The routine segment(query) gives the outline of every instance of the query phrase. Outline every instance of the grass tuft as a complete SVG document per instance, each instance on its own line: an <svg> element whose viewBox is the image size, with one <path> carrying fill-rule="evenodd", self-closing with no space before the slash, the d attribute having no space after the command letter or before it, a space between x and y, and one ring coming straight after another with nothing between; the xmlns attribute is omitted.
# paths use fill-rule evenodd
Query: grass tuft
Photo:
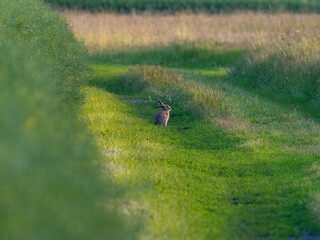
<svg viewBox="0 0 320 240"><path fill-rule="evenodd" d="M227 115L227 111L223 104L223 95L221 92L210 89L206 89L205 86L197 82L185 79L182 75L175 74L161 67L157 67L144 65L146 66L138 66L130 68L128 72L123 77L123 83L126 88L131 89L135 89L138 91L147 91L157 95L159 99L166 99L171 105L178 101L183 102L182 106L195 114L201 114L206 118L211 119L215 116L220 116Z"/></svg>

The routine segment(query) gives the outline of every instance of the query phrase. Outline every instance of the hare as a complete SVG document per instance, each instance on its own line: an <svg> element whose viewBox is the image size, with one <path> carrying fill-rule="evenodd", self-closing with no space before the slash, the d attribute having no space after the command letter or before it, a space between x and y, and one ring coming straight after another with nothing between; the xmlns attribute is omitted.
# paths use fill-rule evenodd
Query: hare
<svg viewBox="0 0 320 240"><path fill-rule="evenodd" d="M160 101L158 101L158 106L154 107L157 108L162 108L163 110L157 113L156 117L155 118L155 125L162 125L166 127L169 117L169 112L171 109L172 108L168 105L164 104Z"/></svg>

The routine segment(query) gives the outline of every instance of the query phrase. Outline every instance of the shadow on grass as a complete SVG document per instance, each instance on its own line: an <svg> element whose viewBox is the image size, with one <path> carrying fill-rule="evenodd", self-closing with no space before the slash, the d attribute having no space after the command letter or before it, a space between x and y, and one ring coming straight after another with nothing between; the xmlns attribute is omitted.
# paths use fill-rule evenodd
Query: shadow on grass
<svg viewBox="0 0 320 240"><path fill-rule="evenodd" d="M319 122L320 118L320 113L318 110L320 105L319 88L319 74L317 55L311 51L316 51L314 47L318 45L317 41L304 42L302 47L299 41L288 44L283 42L277 45L278 52L273 52L272 48L249 53L234 64L233 68L229 75L229 79L231 83L265 99L271 101L288 109L300 112L304 114L306 118L311 118Z"/></svg>
<svg viewBox="0 0 320 240"><path fill-rule="evenodd" d="M225 231L235 236L245 233L246 236L266 238L272 236L285 239L292 235L301 236L305 232L318 235L319 229L307 208L306 203L307 196L301 193L308 188L308 185L292 182L292 178L303 179L305 173L302 169L310 166L316 159L302 155L282 153L277 151L272 154L268 151L254 152L250 149L237 147L246 140L206 123L200 116L190 110L186 111L182 106L183 102L177 101L172 107L168 128L153 128L162 144L181 150L175 154L171 154L164 164L169 164L196 176L199 172L203 175L199 186L204 187L200 192L192 192L188 197L199 194L203 200L200 206L206 208L206 215L213 209L211 214L217 214L217 206L208 201L208 195L221 199L217 203L222 208L227 205L228 213L223 216L222 212L218 212L225 221ZM89 85L115 94L121 99L141 99L148 100L150 95L152 102L132 104L130 108L135 109L138 118L145 119L149 126L153 124L153 118L157 111L154 107L158 97L148 92L136 92L126 88L119 76L127 71L129 65L142 64L163 66L182 70L190 73L190 77L197 72L195 78L201 75L206 79L202 82L212 87L209 82L226 80L226 69L222 69L219 73L210 74L213 68L221 67L230 68L242 53L241 50L231 50L226 47L210 48L188 45L190 46L172 46L143 50L135 50L103 54L90 58L95 62L101 64L101 69L96 72L96 76ZM295 109L314 119L319 120L319 114L305 105L305 101L296 99L289 95L263 89L257 89L248 84L229 79L230 84L289 109ZM216 178L220 180L222 185L226 185L228 190L224 192L215 191ZM121 73L113 74L114 64L123 64ZM210 182L210 186L206 185L205 181ZM285 174L289 166L290 172ZM208 74L203 75L206 70Z"/></svg>
<svg viewBox="0 0 320 240"><path fill-rule="evenodd" d="M171 132L167 136L168 143L180 146L187 149L212 150L233 149L237 149L237 145L241 144L244 140L229 133L211 124L206 122L198 112L183 108L183 100L177 100L170 106L174 109L171 112L168 129ZM89 82L89 86L96 87L111 93L115 94L124 100L129 99L141 99L149 101L132 104L132 106L137 112L139 117L144 119L150 124L154 125L154 117L159 110L154 109L157 104L158 96L144 89L140 91L128 89L125 84L119 73L114 75L109 72L113 67L113 65L104 65L105 69L100 68L94 78ZM153 100L148 100L150 98Z"/></svg>
<svg viewBox="0 0 320 240"><path fill-rule="evenodd" d="M230 66L238 59L243 52L243 50L235 48L231 46L221 45L215 45L215 46L204 44L193 44L189 43L184 45L173 45L157 47L146 49L147 48L133 50L111 51L91 56L91 61L96 63L134 65L138 64L157 65L168 67L193 68L214 68L212 67Z"/></svg>
<svg viewBox="0 0 320 240"><path fill-rule="evenodd" d="M220 213L215 204L219 204L221 208L227 206L229 212L220 217L226 219L224 227L226 231L235 236L244 233L252 238L274 236L285 238L293 234L300 235L305 231L309 231L313 234L318 233L318 228L307 210L305 203L301 203L302 199L306 199L301 190L308 187L292 181L292 177L302 178L304 174L302 168L309 165L316 159L298 155L279 154L277 151L273 157L267 152L254 153L247 149L239 150L238 145L244 143L242 139L206 123L200 116L191 111L187 111L182 108L183 101L171 106L173 108L167 129L155 126L156 135L152 135L156 141L160 141L166 145L180 150L180 152L171 154L164 164L169 164L184 170L188 175L202 174L198 185L204 188L199 192L195 189L187 196L192 197L197 194L201 199L201 207L205 208L206 214L223 214L223 208ZM137 118L145 119L148 124L153 125L153 118L156 113L154 107L156 103L156 97L147 92L135 92L125 87L120 76L127 71L128 67L107 65L98 67L95 78L90 81L89 85L117 95L121 99L137 99L151 96L154 102L129 104ZM225 192L215 191L215 187L219 188L215 180L220 178L221 184L228 187ZM290 176L284 177L283 173L290 166ZM218 76L212 76L211 80L217 81L222 78ZM212 203L212 196L219 201ZM193 178L192 184L198 183ZM187 188L187 184L181 186Z"/></svg>
<svg viewBox="0 0 320 240"><path fill-rule="evenodd" d="M284 91L276 90L268 88L258 88L250 84L243 81L237 81L237 79L229 77L229 82L235 86L243 89L249 92L259 96L260 98L265 99L274 103L289 110L296 111L303 114L304 118L309 118L315 120L316 122L320 122L320 114L319 107L312 104L312 99L305 96L303 97L294 96L294 95L288 92Z"/></svg>
<svg viewBox="0 0 320 240"><path fill-rule="evenodd" d="M289 111L298 112L302 114L305 118L320 122L320 113L318 103L314 104L312 99L310 95L304 96L296 96L288 91L271 89L271 88L267 86L264 88L256 86L244 80L240 80L233 76L228 76L228 71L224 69L219 70L215 69L214 74L209 70L204 70L196 72L191 71L193 70L174 70L178 73L183 75L190 79L197 79L201 80L201 83L207 85L208 87L212 87L212 83L222 81L227 81L227 83L237 88L243 89L243 90L261 98L261 99L269 101ZM271 119L278 119L275 117Z"/></svg>

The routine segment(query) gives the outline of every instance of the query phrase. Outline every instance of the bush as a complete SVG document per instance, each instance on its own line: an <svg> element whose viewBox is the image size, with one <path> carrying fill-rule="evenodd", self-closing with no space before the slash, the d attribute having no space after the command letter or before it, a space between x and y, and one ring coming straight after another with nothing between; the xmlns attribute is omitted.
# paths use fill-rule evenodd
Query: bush
<svg viewBox="0 0 320 240"><path fill-rule="evenodd" d="M71 110L80 102L67 100L79 98L79 88L88 75L84 52L73 37L65 22L61 21L58 16L50 12L46 6L39 1L21 0L0 0L0 6L3 10L0 17L0 138L0 239L123 239L129 236L113 205L107 207L102 205L113 197L113 185L110 180L102 179L98 152L83 123L78 120L76 111Z"/></svg>

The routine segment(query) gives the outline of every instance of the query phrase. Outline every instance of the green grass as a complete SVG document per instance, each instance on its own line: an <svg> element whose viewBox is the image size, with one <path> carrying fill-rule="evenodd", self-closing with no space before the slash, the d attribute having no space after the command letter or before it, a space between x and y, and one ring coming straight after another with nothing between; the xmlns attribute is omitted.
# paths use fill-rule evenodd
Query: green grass
<svg viewBox="0 0 320 240"><path fill-rule="evenodd" d="M265 97L265 90L248 88L230 81L227 76L228 64L210 70L201 64L187 68L183 65L174 64L174 68L167 69L157 66L138 65L131 68L125 59L124 64L116 57L113 65L110 60L92 65L95 76L83 90L86 96L83 115L101 142L102 151L106 153L105 163L113 173L117 182L131 187L123 203L132 221L143 221L144 226L140 234L140 239L257 239L261 238L274 239L282 239L318 236L320 228L315 218L317 204L314 195L319 187L319 180L314 173L317 172L319 132L320 127L317 121L305 117L305 113L296 109L294 103L286 105ZM157 110L154 108L158 99L172 106L171 116L167 128L154 126L153 121ZM168 66L172 64L169 60L162 65Z"/></svg>
<svg viewBox="0 0 320 240"><path fill-rule="evenodd" d="M299 40L285 40L273 46L266 47L253 51L249 52L234 65L230 75L234 78L234 83L249 89L253 90L257 88L262 89L265 97L280 104L288 105L293 104L307 115L311 116L319 120L319 115L317 109L320 103L320 98L319 77L320 71L319 64L320 58L319 39L308 39L302 36Z"/></svg>
<svg viewBox="0 0 320 240"><path fill-rule="evenodd" d="M70 105L75 101L80 98L79 93L79 86L83 84L87 81L89 75L89 71L86 60L86 52L82 45L75 39L67 24L58 14L51 12L49 6L32 0L19 3L16 1L1 0L0 5L1 9L5 9L0 16L0 29L3 35L21 42L20 45L25 46L27 55L31 57L36 53L45 59L57 75L56 82L49 81L45 82L58 90L61 98L66 98L66 105ZM74 99L69 99L71 97Z"/></svg>
<svg viewBox="0 0 320 240"><path fill-rule="evenodd" d="M0 133L0 225L0 239L270 239L284 239L315 238L320 236L319 215L319 152L320 126L315 95L318 91L317 80L318 48L314 48L315 42L303 41L273 49L262 50L243 56L242 51L229 46L193 45L178 45L142 51L122 51L92 56L93 79L87 81L90 70L87 66L85 49L74 38L66 23L39 1L23 0L0 0L0 9L5 9L0 17ZM172 111L167 128L153 125L158 99L172 106ZM86 122L95 136L89 135ZM291 82L283 81L289 73Z"/></svg>
<svg viewBox="0 0 320 240"><path fill-rule="evenodd" d="M119 0L115 1L111 0L56 0L45 0L45 1L53 4L59 6L77 9L98 10L105 10L121 12L140 11L161 11L172 12L184 10L191 10L195 11L200 10L213 13L222 12L228 12L238 10L260 10L277 12L281 11L304 12L319 12L320 8L320 4L314 0L254 0L233 0L229 1L219 0L163 0L159 1L153 0Z"/></svg>
<svg viewBox="0 0 320 240"><path fill-rule="evenodd" d="M102 62L115 64L115 63L131 65L141 64L156 65L173 68L183 66L184 68L193 69L201 68L204 69L209 69L222 66L231 66L235 61L243 52L243 50L226 44L214 44L214 45L202 43L185 43L180 45L176 44L160 47L151 47L149 48L143 47L136 49L128 49L109 51L105 51L90 56L92 62Z"/></svg>
<svg viewBox="0 0 320 240"><path fill-rule="evenodd" d="M0 239L124 239L134 235L120 215L116 204L109 204L119 197L121 187L113 183L112 179L102 174L101 158L94 140L88 131L86 126L78 117L81 100L80 87L88 80L89 69L86 63L86 54L80 43L76 40L65 22L40 1L22 0L0 0L0 80L0 226Z"/></svg>

